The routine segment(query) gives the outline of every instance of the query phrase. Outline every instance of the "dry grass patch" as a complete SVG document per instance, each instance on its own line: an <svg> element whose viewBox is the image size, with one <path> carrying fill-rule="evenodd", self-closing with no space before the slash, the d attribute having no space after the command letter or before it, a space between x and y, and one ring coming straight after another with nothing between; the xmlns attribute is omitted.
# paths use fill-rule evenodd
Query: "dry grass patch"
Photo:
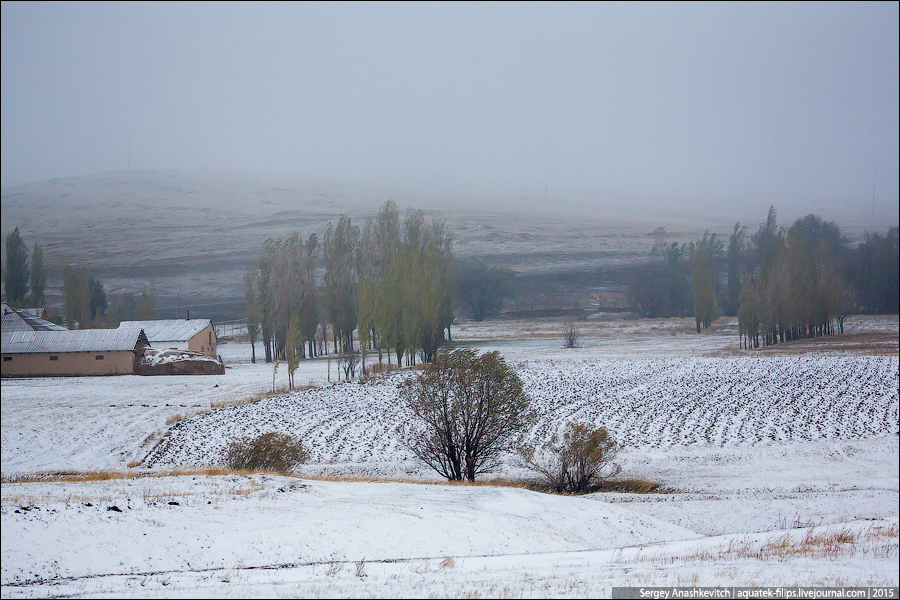
<svg viewBox="0 0 900 600"><path fill-rule="evenodd" d="M611 561L616 563L633 562L645 562L657 565L669 565L702 562L730 561L751 559L763 561L776 559L780 562L792 558L833 559L855 557L885 559L897 558L898 554L898 524L887 526L873 524L867 528L856 532L848 529L809 529L803 537L785 533L762 542L750 539L732 539L722 545L703 549L687 555L669 556L658 554L625 558L620 550Z"/></svg>
<svg viewBox="0 0 900 600"><path fill-rule="evenodd" d="M127 479L158 478L180 476L208 476L233 475L244 476L255 474L283 475L285 474L272 471L256 471L224 468L218 467L210 467L206 468L179 468L155 471L118 471L110 470L88 471L59 471L22 474L2 477L2 483L6 484L23 483L50 483L54 482L75 483Z"/></svg>
<svg viewBox="0 0 900 600"><path fill-rule="evenodd" d="M374 363L370 365L367 365L366 369L368 377L375 376L390 373L400 368L392 363L388 362L389 363Z"/></svg>
<svg viewBox="0 0 900 600"><path fill-rule="evenodd" d="M599 486L599 492L612 492L642 494L668 494L675 491L659 483L639 478L637 479L609 480L601 482Z"/></svg>
<svg viewBox="0 0 900 600"><path fill-rule="evenodd" d="M292 391L301 391L320 388L322 386L310 380L307 384L296 386L291 390L286 386L282 386L272 391L261 392L257 394L247 397L238 399L213 401L210 405L210 409L216 409L255 403L265 399L289 393Z"/></svg>

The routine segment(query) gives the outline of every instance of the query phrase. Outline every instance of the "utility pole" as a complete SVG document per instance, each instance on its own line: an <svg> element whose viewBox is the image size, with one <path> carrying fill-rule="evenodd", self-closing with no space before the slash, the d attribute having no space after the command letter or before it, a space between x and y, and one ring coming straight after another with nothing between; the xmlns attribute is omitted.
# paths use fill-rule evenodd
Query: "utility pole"
<svg viewBox="0 0 900 600"><path fill-rule="evenodd" d="M546 204L548 197L548 185L549 167L548 160L545 160L545 192L544 196L545 204Z"/></svg>
<svg viewBox="0 0 900 600"><path fill-rule="evenodd" d="M873 181L872 204L872 213L874 216L875 210L875 200L876 192L877 170L876 166L873 170Z"/></svg>

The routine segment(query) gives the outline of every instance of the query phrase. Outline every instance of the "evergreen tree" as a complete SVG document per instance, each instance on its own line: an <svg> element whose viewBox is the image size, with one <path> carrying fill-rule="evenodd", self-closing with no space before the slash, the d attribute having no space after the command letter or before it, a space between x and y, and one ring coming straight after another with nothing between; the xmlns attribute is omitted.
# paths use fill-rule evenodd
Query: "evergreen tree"
<svg viewBox="0 0 900 600"><path fill-rule="evenodd" d="M5 270L3 275L6 300L10 305L19 308L24 307L28 290L28 254L27 247L21 237L18 226L6 236L6 261Z"/></svg>
<svg viewBox="0 0 900 600"><path fill-rule="evenodd" d="M108 305L104 288L101 282L93 277L88 277L88 283L90 294L89 308L91 321L95 322L105 315Z"/></svg>

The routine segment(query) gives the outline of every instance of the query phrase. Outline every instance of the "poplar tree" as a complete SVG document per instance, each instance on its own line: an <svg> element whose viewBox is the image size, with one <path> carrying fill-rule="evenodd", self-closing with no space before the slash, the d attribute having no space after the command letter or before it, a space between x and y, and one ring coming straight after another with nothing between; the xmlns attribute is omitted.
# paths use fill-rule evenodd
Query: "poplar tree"
<svg viewBox="0 0 900 600"><path fill-rule="evenodd" d="M335 335L334 339L335 345L341 344L343 353L353 351L353 331L358 323L357 272L357 256L360 240L360 227L353 226L350 218L342 215L336 228L329 222L324 238L323 249L325 264L324 287L324 304Z"/></svg>
<svg viewBox="0 0 900 600"><path fill-rule="evenodd" d="M3 275L6 300L10 305L19 308L24 307L28 290L28 254L27 247L21 237L18 226L6 236L6 263Z"/></svg>
<svg viewBox="0 0 900 600"><path fill-rule="evenodd" d="M31 306L39 308L45 306L45 296L44 292L46 284L46 274L43 262L43 248L35 242L33 249L30 272L30 285L31 289L30 302Z"/></svg>
<svg viewBox="0 0 900 600"><path fill-rule="evenodd" d="M689 247L690 262L692 278L691 287L693 302L693 309L697 332L704 328L708 328L719 315L717 282L722 253L723 243L715 233L710 234L707 230L701 240L696 243L692 242Z"/></svg>
<svg viewBox="0 0 900 600"><path fill-rule="evenodd" d="M259 275L259 270L256 261L250 261L247 266L247 271L244 277L244 287L246 306L248 336L251 344L251 363L256 364L255 348L255 344L258 340L260 329L259 318L260 320L259 304L257 292L257 283Z"/></svg>

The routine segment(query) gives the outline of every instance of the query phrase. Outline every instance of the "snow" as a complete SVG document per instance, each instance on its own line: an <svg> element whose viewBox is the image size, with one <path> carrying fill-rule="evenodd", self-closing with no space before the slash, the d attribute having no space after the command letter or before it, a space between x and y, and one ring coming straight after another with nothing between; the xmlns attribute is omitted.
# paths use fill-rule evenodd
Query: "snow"
<svg viewBox="0 0 900 600"><path fill-rule="evenodd" d="M405 451L396 430L409 417L397 399L397 385L407 374L385 377L376 384L330 383L327 359L303 361L295 380L319 386L239 405L237 401L272 390L272 365L249 363L249 345L230 343L218 347L228 366L223 376L92 377L3 380L0 584L3 597L61 596L242 597L609 596L612 586L631 585L898 585L898 362L896 344L888 355L831 352L724 358L721 352L737 345L728 323L698 336L687 320L588 322L581 349L561 350L557 322L466 323L454 328L454 339L503 352L523 378L541 417L526 439L537 443L570 419L604 422L627 445L620 458L626 475L662 483L674 493L646 494L604 493L578 497L548 495L513 487L441 484ZM158 470L217 464L223 446L235 436L274 430L298 433L311 448L312 460L298 476L166 474ZM8 482L11 476L40 471L124 470L131 461L145 462L130 478L77 482ZM896 333L897 317L851 321L859 331ZM842 532L851 541L828 547L802 541ZM319 475L377 476L391 481L324 480ZM511 457L498 475L514 478L523 474ZM280 366L275 384L284 385L287 370Z"/></svg>
<svg viewBox="0 0 900 600"><path fill-rule="evenodd" d="M157 349L156 348L145 348L144 358L142 362L147 365L154 366L185 361L192 361L218 363L217 359L198 352L193 352L184 350L170 349Z"/></svg>

